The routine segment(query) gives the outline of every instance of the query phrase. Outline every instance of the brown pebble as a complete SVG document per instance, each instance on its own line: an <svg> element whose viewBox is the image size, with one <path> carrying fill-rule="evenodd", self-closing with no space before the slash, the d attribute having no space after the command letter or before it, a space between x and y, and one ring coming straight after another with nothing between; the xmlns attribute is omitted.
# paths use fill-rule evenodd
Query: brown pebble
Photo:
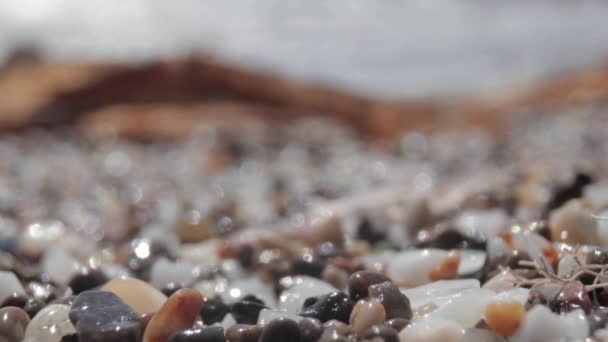
<svg viewBox="0 0 608 342"><path fill-rule="evenodd" d="M485 318L488 325L497 333L504 336L510 336L514 334L521 324L525 315L525 309L523 304L515 301L511 301L509 302L493 302L488 304L485 311Z"/></svg>
<svg viewBox="0 0 608 342"><path fill-rule="evenodd" d="M360 271L351 275L348 281L348 288L349 294L353 300L358 300L369 296L368 288L372 285L382 283L391 280L384 275L380 273L369 271Z"/></svg>
<svg viewBox="0 0 608 342"><path fill-rule="evenodd" d="M384 323L386 316L385 310L382 304L376 299L371 299L367 300L359 300L351 313L349 322L352 330L357 334L361 335L374 325L380 324Z"/></svg>
<svg viewBox="0 0 608 342"><path fill-rule="evenodd" d="M386 321L385 324L386 325L394 329L398 332L399 332L407 326L411 322L407 319L403 318L394 318Z"/></svg>
<svg viewBox="0 0 608 342"><path fill-rule="evenodd" d="M385 325L374 325L367 330L363 335L364 338L373 340L378 338L382 341L387 342L399 342L399 338L398 331L392 328Z"/></svg>
<svg viewBox="0 0 608 342"><path fill-rule="evenodd" d="M140 315L141 329L142 333L141 336L143 336L143 334L154 315L154 313L148 313Z"/></svg>
<svg viewBox="0 0 608 342"><path fill-rule="evenodd" d="M143 342L166 342L171 335L179 331L191 328L199 313L203 304L203 298L197 290L185 288L178 291L171 296L167 300L156 314L152 318L144 334Z"/></svg>
<svg viewBox="0 0 608 342"><path fill-rule="evenodd" d="M228 342L257 342L262 332L262 328L255 325L239 324L234 324L226 330L225 336Z"/></svg>
<svg viewBox="0 0 608 342"><path fill-rule="evenodd" d="M24 310L17 307L8 306L0 309L0 342L12 342L21 341L24 337L26 328L30 321L28 314Z"/></svg>
<svg viewBox="0 0 608 342"><path fill-rule="evenodd" d="M343 270L333 265L326 266L321 275L321 279L327 282L335 287L340 290L345 289L348 283L349 278L347 273Z"/></svg>

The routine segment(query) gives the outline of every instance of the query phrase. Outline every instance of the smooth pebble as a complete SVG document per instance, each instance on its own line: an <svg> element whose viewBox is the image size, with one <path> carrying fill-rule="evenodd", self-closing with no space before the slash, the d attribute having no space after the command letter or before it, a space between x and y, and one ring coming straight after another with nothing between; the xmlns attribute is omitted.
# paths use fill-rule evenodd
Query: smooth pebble
<svg viewBox="0 0 608 342"><path fill-rule="evenodd" d="M12 342L21 341L24 337L27 326L30 322L30 318L24 310L16 307L5 307L0 310L0 342Z"/></svg>
<svg viewBox="0 0 608 342"><path fill-rule="evenodd" d="M143 342L166 342L171 335L179 331L191 328L200 311L203 304L203 299L200 293L195 289L184 288L175 293L169 298L152 318L144 334Z"/></svg>
<svg viewBox="0 0 608 342"><path fill-rule="evenodd" d="M39 312L31 321L27 327L23 342L38 342L42 341L49 342L60 342L63 336L77 333L69 317L70 307L71 306L59 304L53 304L47 306Z"/></svg>
<svg viewBox="0 0 608 342"><path fill-rule="evenodd" d="M167 297L162 293L147 283L135 278L116 278L111 280L100 288L101 291L107 291L115 294L124 302L140 314L155 312L157 312L166 301Z"/></svg>

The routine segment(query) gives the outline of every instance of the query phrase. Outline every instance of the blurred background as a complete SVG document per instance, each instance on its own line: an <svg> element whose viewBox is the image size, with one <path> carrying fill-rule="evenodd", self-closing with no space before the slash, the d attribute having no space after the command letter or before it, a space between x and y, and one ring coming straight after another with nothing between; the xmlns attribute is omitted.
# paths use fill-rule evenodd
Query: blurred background
<svg viewBox="0 0 608 342"><path fill-rule="evenodd" d="M178 2L158 0L118 0L92 1L70 0L1 0L0 5L0 61L6 59L17 46L34 45L54 60L139 61L185 55L194 52L209 53L239 64L273 70L296 79L336 85L361 94L394 98L469 95L528 85L529 81L548 77L605 61L608 56L608 34L602 29L608 16L608 1L481 1L477 0L447 1L432 0L376 1L350 0L346 1L226 0L183 0Z"/></svg>

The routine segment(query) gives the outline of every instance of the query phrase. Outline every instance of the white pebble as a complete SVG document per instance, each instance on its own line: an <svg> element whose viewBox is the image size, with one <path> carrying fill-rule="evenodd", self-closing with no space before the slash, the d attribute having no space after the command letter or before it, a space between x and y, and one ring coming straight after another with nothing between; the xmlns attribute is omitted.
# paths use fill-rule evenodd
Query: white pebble
<svg viewBox="0 0 608 342"><path fill-rule="evenodd" d="M264 309L260 312L257 324L260 325L264 325L271 321L275 319L282 318L287 318L293 320L297 322L304 318L303 317L284 310L278 310Z"/></svg>
<svg viewBox="0 0 608 342"><path fill-rule="evenodd" d="M469 328L473 327L483 318L486 306L492 299L494 295L493 291L482 289L478 289L474 290L471 290L451 298L445 303L435 310L428 314L428 318L439 318L443 320L458 322L462 327Z"/></svg>
<svg viewBox="0 0 608 342"><path fill-rule="evenodd" d="M307 276L298 276L294 278L294 285L282 292L279 299L279 309L293 313L297 313L301 308L306 299L313 296L318 296L339 290L330 284L315 278Z"/></svg>
<svg viewBox="0 0 608 342"><path fill-rule="evenodd" d="M392 258L387 267L387 275L400 286L407 287L416 287L431 282L429 276L429 272L441 264L448 255L448 252L440 249L422 249L418 250L409 250L399 253Z"/></svg>
<svg viewBox="0 0 608 342"><path fill-rule="evenodd" d="M562 257L558 265L558 274L560 277L567 278L573 275L581 270L580 266L577 264L576 259L584 266L586 262L586 258L580 255L575 258L575 256L569 254Z"/></svg>
<svg viewBox="0 0 608 342"><path fill-rule="evenodd" d="M408 289L401 289L401 292L407 296L410 301L411 307L415 309L430 303L440 306L451 298L467 291L475 290L480 288L480 282L476 279L458 279L456 280L443 280L434 282L414 288Z"/></svg>
<svg viewBox="0 0 608 342"><path fill-rule="evenodd" d="M23 287L18 279L15 274L11 271L0 271L0 303L4 302L8 298L14 293L18 295L22 295L25 296L25 292Z"/></svg>
<svg viewBox="0 0 608 342"><path fill-rule="evenodd" d="M511 339L512 342L538 342L549 341L565 337L585 339L589 332L589 327L582 310L576 310L562 316L554 315L547 306L537 305L528 311L522 325Z"/></svg>
<svg viewBox="0 0 608 342"><path fill-rule="evenodd" d="M454 219L454 223L457 229L466 235L472 236L481 234L487 237L495 236L508 226L508 217L503 209L492 209L488 210L465 210Z"/></svg>
<svg viewBox="0 0 608 342"><path fill-rule="evenodd" d="M454 321L438 319L428 319L422 318L413 322L401 331L399 335L401 342L455 342L460 341L464 334L464 328Z"/></svg>
<svg viewBox="0 0 608 342"><path fill-rule="evenodd" d="M550 213L549 220L549 224L554 241L561 241L572 244L590 244L597 243L598 239L597 224L596 220L591 215L591 210L585 206L581 200L575 199L570 201Z"/></svg>
<svg viewBox="0 0 608 342"><path fill-rule="evenodd" d="M459 253L460 257L460 261L458 269L458 274L462 276L463 275L469 275L478 271L483 267L486 261L486 253L482 251L476 250L460 250Z"/></svg>
<svg viewBox="0 0 608 342"><path fill-rule="evenodd" d="M41 341L50 342L60 342L63 336L75 333L75 329L69 318L70 306L61 304L53 304L47 306L39 312L35 316L28 325L25 333L24 342L37 342Z"/></svg>

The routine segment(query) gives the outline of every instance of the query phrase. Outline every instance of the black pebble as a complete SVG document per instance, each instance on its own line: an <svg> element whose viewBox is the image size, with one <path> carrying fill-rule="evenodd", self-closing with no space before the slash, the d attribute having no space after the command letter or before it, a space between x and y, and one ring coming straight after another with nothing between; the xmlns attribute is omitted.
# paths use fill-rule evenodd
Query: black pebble
<svg viewBox="0 0 608 342"><path fill-rule="evenodd" d="M195 328L181 331L174 334L169 338L168 342L225 342L226 340L222 326L213 325L215 326L211 326L200 328Z"/></svg>
<svg viewBox="0 0 608 342"><path fill-rule="evenodd" d="M565 203L571 199L578 198L582 196L584 187L592 182L592 177L584 173L578 172L574 178L573 182L564 186L561 186L555 189L553 196L549 201L547 205L547 213L554 209L558 208Z"/></svg>
<svg viewBox="0 0 608 342"><path fill-rule="evenodd" d="M337 320L345 323L349 322L350 315L355 303L344 292L333 292L328 294L316 297L311 297L305 300L304 304L299 313L300 316L316 318L322 322L326 322L330 320Z"/></svg>
<svg viewBox="0 0 608 342"><path fill-rule="evenodd" d="M61 338L61 342L79 342L79 339L77 334L69 334L71 335L66 335Z"/></svg>
<svg viewBox="0 0 608 342"><path fill-rule="evenodd" d="M325 262L316 257L307 256L295 260L292 264L292 270L294 275L306 275L317 278L320 278L323 270L326 264Z"/></svg>
<svg viewBox="0 0 608 342"><path fill-rule="evenodd" d="M300 342L301 340L300 331L297 323L293 320L281 317L273 320L266 325L262 332L259 342Z"/></svg>
<svg viewBox="0 0 608 342"><path fill-rule="evenodd" d="M222 301L221 297L217 296L206 300L201 310L200 314L203 321L206 325L210 325L216 323L222 322L224 318L230 311L230 307Z"/></svg>
<svg viewBox="0 0 608 342"><path fill-rule="evenodd" d="M168 297L169 297L173 294L179 290L183 288L184 287L180 284L176 284L178 283L171 282L163 287L160 291Z"/></svg>
<svg viewBox="0 0 608 342"><path fill-rule="evenodd" d="M80 341L95 342L107 341L124 342L132 342L139 341L141 333L141 323L138 314L113 293L109 292L89 290L84 292L77 296L69 313L69 317L75 327Z"/></svg>
<svg viewBox="0 0 608 342"><path fill-rule="evenodd" d="M257 303L265 306L265 304L263 300L259 298L254 295L250 294L246 295L241 299L243 300Z"/></svg>
<svg viewBox="0 0 608 342"><path fill-rule="evenodd" d="M400 340L398 334L396 330L390 327L383 325L374 325L367 330L364 334L363 337L367 339L372 339L378 337L382 338L386 342L399 342Z"/></svg>
<svg viewBox="0 0 608 342"><path fill-rule="evenodd" d="M302 342L312 342L317 341L323 332L324 328L321 322L314 318L307 317L302 319L298 322L298 326Z"/></svg>
<svg viewBox="0 0 608 342"><path fill-rule="evenodd" d="M370 297L378 299L383 305L385 309L387 319L398 318L404 318L408 320L412 318L412 312L409 300L397 287L390 282L389 281L373 285L369 287L369 293Z"/></svg>
<svg viewBox="0 0 608 342"><path fill-rule="evenodd" d="M586 255L586 264L599 264L604 265L608 264L608 250L604 249L596 248Z"/></svg>
<svg viewBox="0 0 608 342"><path fill-rule="evenodd" d="M382 231L373 223L371 219L367 217L363 217L359 223L357 227L357 239L364 240L368 242L373 245L373 244L377 243L386 239L386 234Z"/></svg>
<svg viewBox="0 0 608 342"><path fill-rule="evenodd" d="M384 275L380 273L369 271L360 271L351 275L348 281L348 291L352 299L356 301L369 296L369 291L368 293L369 286L387 281L390 281L390 279Z"/></svg>
<svg viewBox="0 0 608 342"><path fill-rule="evenodd" d="M242 299L232 304L231 308L231 312L233 317L237 323L242 324L257 324L258 317L261 310L265 308L264 304L259 302L259 300L252 300Z"/></svg>
<svg viewBox="0 0 608 342"><path fill-rule="evenodd" d="M255 325L239 324L234 324L226 330L226 339L230 342L257 342L262 332L262 328Z"/></svg>
<svg viewBox="0 0 608 342"><path fill-rule="evenodd" d="M106 283L109 279L102 270L96 269L88 269L83 269L71 279L68 285L72 290L75 295L79 294L82 292L96 288Z"/></svg>

